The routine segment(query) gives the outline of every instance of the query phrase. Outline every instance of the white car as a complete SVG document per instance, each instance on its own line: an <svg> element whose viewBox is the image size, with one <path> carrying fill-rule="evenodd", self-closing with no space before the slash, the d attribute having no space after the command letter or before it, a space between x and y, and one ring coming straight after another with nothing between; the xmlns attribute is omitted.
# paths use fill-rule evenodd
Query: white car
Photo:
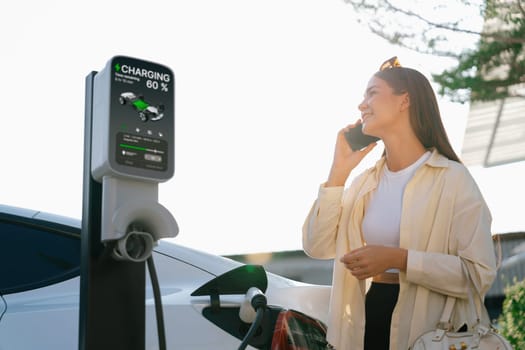
<svg viewBox="0 0 525 350"><path fill-rule="evenodd" d="M13 207L0 205L0 350L48 349L57 350L78 349L80 268L80 221L50 214ZM220 318L210 311L210 296L193 293L217 277L229 272L239 281L251 281L244 273L256 269L260 279L262 273L267 275L267 289L265 293L268 304L263 322L251 341L247 349L271 349L277 317L286 310L295 310L324 325L327 319L330 287L306 284L294 281L266 272L259 266L245 265L226 258L198 251L167 241L160 241L153 254L161 291L167 349L237 349L249 329L250 324L242 322L239 316L239 308L245 298L244 294L220 296ZM146 349L158 349L154 299L148 274L146 280ZM312 334L310 341L322 342L318 335Z"/></svg>
<svg viewBox="0 0 525 350"><path fill-rule="evenodd" d="M164 105L160 104L156 106L154 106L144 101L143 95L137 95L132 92L123 92L119 97L119 102L122 106L127 104L131 106L138 112L140 120L143 122L149 121L147 120L156 121L161 120L164 116Z"/></svg>

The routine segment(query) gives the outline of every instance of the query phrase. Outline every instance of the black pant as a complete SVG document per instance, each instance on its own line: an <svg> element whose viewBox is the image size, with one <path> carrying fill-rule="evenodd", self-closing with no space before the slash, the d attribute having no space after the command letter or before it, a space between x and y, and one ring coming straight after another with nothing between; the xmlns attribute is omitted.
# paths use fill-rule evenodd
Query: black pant
<svg viewBox="0 0 525 350"><path fill-rule="evenodd" d="M388 350L390 333L391 317L398 298L399 290L399 284L394 284L378 283L372 282L371 286L366 295L365 304L365 314L366 320L364 346L364 350Z"/></svg>

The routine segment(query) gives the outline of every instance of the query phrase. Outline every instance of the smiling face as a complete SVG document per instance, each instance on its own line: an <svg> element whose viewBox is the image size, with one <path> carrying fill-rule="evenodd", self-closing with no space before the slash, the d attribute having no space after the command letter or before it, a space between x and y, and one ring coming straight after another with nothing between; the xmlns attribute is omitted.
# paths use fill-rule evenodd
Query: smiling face
<svg viewBox="0 0 525 350"><path fill-rule="evenodd" d="M428 79L418 71L410 68L399 67L394 65L393 67L376 72L368 83L363 100L358 106L363 122L363 133L381 138L386 147L399 145L415 138L426 149L436 148L442 154L453 161L459 161L447 137L441 118L436 96Z"/></svg>
<svg viewBox="0 0 525 350"><path fill-rule="evenodd" d="M369 81L365 92L363 101L359 104L358 108L361 112L361 117L363 125L363 133L383 138L389 133L395 132L398 129L407 125L409 112L408 93L396 94L386 81L375 76L373 76Z"/></svg>

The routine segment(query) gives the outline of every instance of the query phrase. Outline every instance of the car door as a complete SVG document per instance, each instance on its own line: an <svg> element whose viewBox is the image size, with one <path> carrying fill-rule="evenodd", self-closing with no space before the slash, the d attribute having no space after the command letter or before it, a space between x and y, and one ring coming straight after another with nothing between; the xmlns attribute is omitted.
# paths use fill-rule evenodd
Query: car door
<svg viewBox="0 0 525 350"><path fill-rule="evenodd" d="M0 212L0 350L9 349L69 349L78 347L78 296L80 265L80 230L73 227L43 220L36 219L33 215L17 215Z"/></svg>

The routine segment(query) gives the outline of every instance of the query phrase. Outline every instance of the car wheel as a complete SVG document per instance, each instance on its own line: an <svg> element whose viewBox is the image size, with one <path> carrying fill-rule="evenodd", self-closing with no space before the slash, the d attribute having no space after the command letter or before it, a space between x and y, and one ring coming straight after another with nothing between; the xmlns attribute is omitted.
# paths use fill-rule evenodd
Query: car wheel
<svg viewBox="0 0 525 350"><path fill-rule="evenodd" d="M119 102L121 105L125 105L126 104L126 100L122 97L119 97Z"/></svg>

